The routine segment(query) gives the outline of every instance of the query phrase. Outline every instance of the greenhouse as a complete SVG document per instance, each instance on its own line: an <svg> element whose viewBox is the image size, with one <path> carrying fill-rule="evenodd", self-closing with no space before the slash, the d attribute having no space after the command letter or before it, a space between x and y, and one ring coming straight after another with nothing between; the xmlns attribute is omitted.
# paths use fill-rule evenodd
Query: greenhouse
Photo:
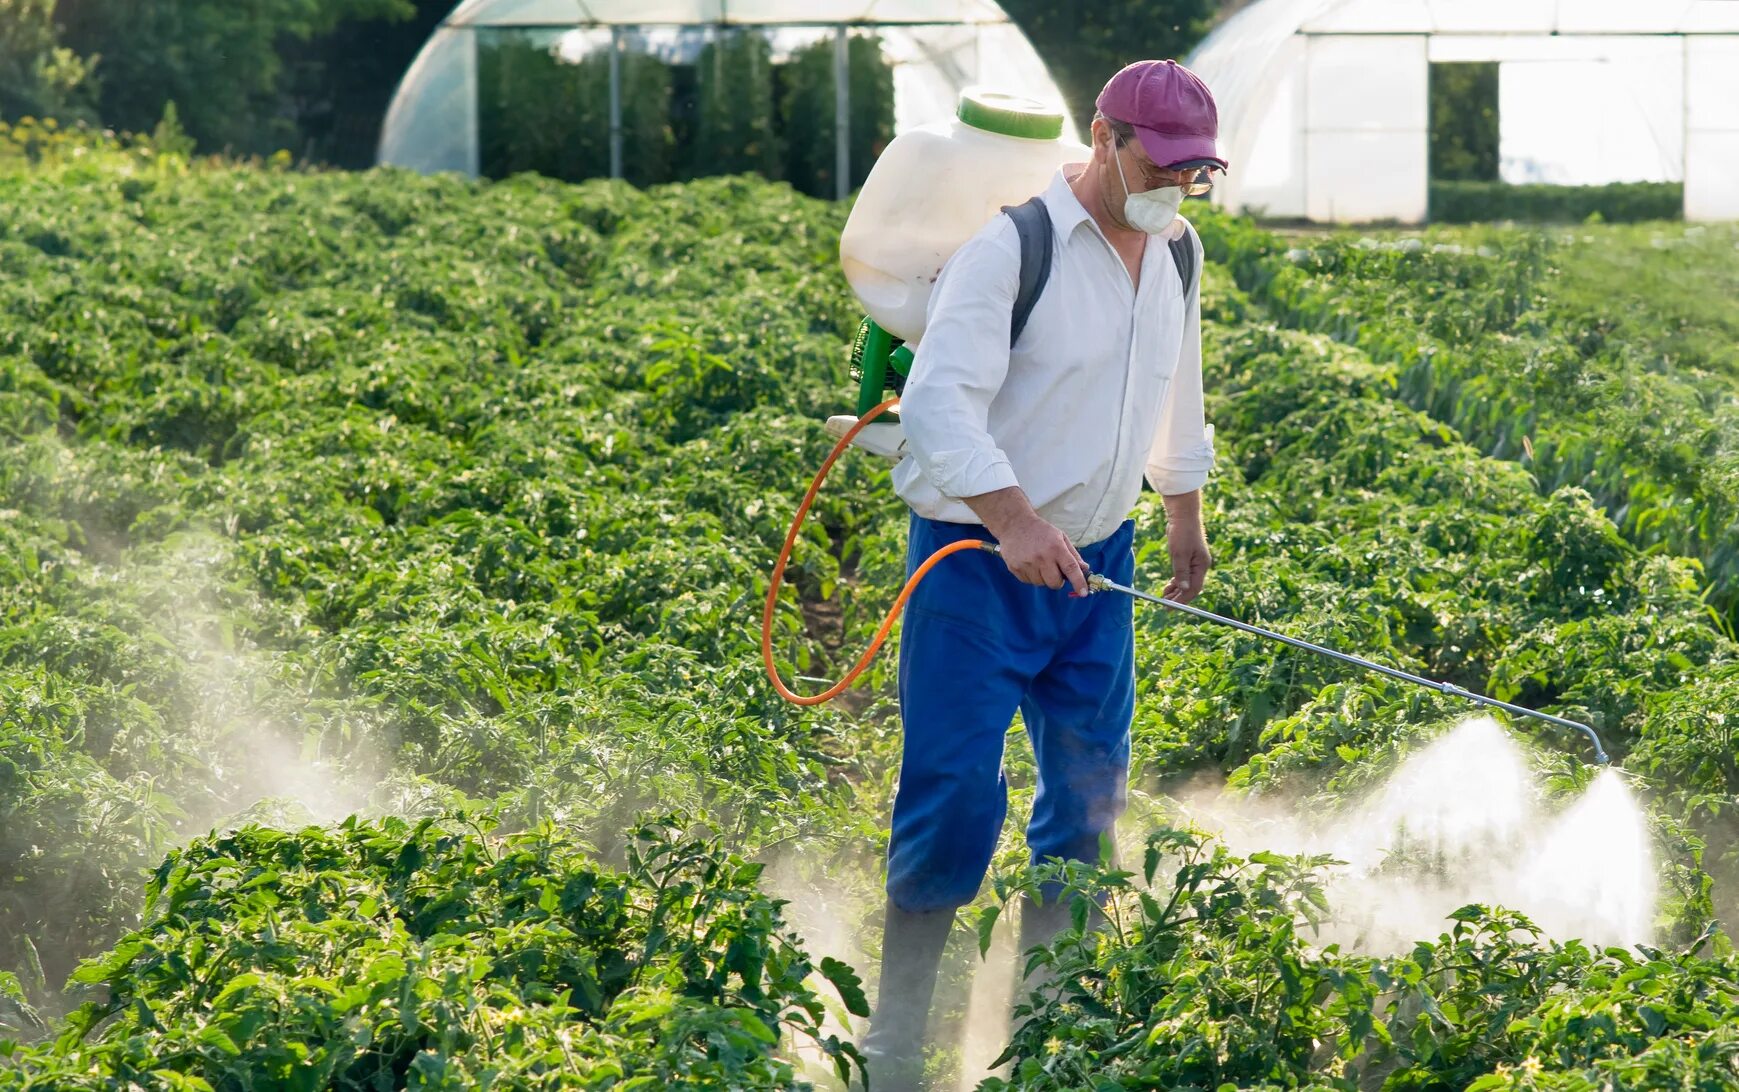
<svg viewBox="0 0 1739 1092"><path fill-rule="evenodd" d="M423 171L499 177L526 169L570 179L609 175L647 184L705 175L755 171L821 196L842 196L863 180L880 149L895 133L951 117L961 90L978 84L1013 91L1060 105L1063 97L1026 37L991 0L465 0L441 23L399 84L383 126L378 161Z"/></svg>
<svg viewBox="0 0 1739 1092"><path fill-rule="evenodd" d="M1464 122L1489 117L1489 153L1472 156L1486 165L1454 176L1520 185L1597 186L1622 182L1682 186L1682 214L1693 220L1739 219L1739 3L1717 0L1257 0L1226 21L1193 52L1188 63L1215 89L1231 171L1214 193L1220 203L1272 217L1334 222L1426 220L1444 156L1439 134ZM1442 89L1457 82L1483 89L1488 102L1442 96Z"/></svg>

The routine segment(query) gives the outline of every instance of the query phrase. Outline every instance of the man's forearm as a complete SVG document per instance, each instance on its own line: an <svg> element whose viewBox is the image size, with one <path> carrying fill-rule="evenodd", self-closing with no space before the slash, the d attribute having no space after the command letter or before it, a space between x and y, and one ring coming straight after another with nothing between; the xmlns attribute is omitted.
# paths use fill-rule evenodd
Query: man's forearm
<svg viewBox="0 0 1739 1092"><path fill-rule="evenodd" d="M1010 571L1026 583L1055 588L1070 587L1076 595L1087 595L1089 570L1079 551L1062 532L1039 516L1020 487L1012 486L962 498L998 542L1001 554Z"/></svg>
<svg viewBox="0 0 1739 1092"><path fill-rule="evenodd" d="M980 522L998 539L1005 538L1016 528L1039 517L1022 489L1016 485L969 497L961 498L978 517Z"/></svg>
<svg viewBox="0 0 1739 1092"><path fill-rule="evenodd" d="M1168 528L1183 525L1200 525L1202 520L1202 510L1201 489L1196 489L1189 492L1162 496L1167 518Z"/></svg>

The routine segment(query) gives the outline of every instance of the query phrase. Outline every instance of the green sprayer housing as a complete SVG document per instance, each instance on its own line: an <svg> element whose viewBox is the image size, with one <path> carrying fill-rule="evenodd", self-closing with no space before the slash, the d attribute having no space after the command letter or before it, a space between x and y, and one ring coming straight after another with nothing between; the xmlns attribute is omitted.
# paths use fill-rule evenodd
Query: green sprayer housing
<svg viewBox="0 0 1739 1092"><path fill-rule="evenodd" d="M886 399L889 392L896 394L902 393L914 356L901 339L896 338L866 316L861 323L852 347L850 359L850 375L858 384L857 416L861 417Z"/></svg>

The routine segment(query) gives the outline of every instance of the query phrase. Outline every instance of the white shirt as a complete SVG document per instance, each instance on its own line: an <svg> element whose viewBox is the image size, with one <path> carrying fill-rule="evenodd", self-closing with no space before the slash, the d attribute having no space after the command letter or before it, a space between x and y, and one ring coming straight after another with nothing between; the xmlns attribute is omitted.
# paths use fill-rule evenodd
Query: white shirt
<svg viewBox="0 0 1739 1092"><path fill-rule="evenodd" d="M1085 165L1061 168L1042 196L1055 228L1056 245L1049 279L1013 351L1008 340L1021 263L1018 234L1010 217L998 215L952 256L941 272L927 308L927 323L901 399L900 416L910 454L892 471L896 492L920 515L947 522L979 522L962 499L1019 484L1039 514L1081 547L1110 536L1128 515L1139 495L1142 475L1163 495L1199 490L1214 464L1211 427L1204 423L1199 291L1187 299L1165 237L1149 238L1136 288L1125 264L1068 186ZM1203 268L1199 241L1196 268Z"/></svg>

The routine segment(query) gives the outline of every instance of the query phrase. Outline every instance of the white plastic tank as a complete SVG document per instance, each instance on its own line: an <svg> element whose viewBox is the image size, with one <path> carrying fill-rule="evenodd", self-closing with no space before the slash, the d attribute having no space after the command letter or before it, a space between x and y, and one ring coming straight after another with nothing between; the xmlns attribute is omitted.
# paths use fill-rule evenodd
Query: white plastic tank
<svg viewBox="0 0 1739 1092"><path fill-rule="evenodd" d="M1063 136L1064 114L1032 99L972 88L961 95L955 120L907 130L889 143L868 175L841 235L840 250L845 276L870 318L896 337L914 343L922 336L930 291L948 257L1006 205L1018 204L1046 189L1059 165L1090 159L1090 148Z"/></svg>

